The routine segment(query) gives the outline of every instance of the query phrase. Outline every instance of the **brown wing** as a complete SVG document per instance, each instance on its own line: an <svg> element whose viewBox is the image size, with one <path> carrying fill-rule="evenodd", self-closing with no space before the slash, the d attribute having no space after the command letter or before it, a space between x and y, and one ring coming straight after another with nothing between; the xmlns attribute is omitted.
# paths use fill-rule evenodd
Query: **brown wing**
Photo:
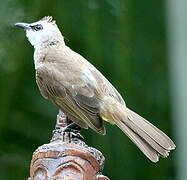
<svg viewBox="0 0 187 180"><path fill-rule="evenodd" d="M125 102L120 94L110 82L94 67L92 65L90 69L89 67L90 74L95 78L97 82L97 86L98 86L97 88L101 93L102 94L106 96L110 96L114 98L114 99L120 103L125 105Z"/></svg>
<svg viewBox="0 0 187 180"><path fill-rule="evenodd" d="M105 134L105 131L102 120L99 115L99 105L98 100L94 97L94 93L92 87L87 86L80 83L72 83L69 79L69 83L68 80L68 76L65 78L66 82L64 81L63 74L58 71L58 70L51 67L42 66L36 70L36 80L42 95L46 98L51 100L63 111L67 114L69 118L76 122L79 125L84 128L90 127L96 131L102 134ZM87 99L87 103L85 98L82 99L86 102L84 104L81 98L83 93Z"/></svg>
<svg viewBox="0 0 187 180"><path fill-rule="evenodd" d="M70 65L71 59L69 59L64 63L57 62L58 64L53 63L49 64L45 64L36 70L37 83L41 92L43 96L52 100L56 104L68 115L73 118L78 120L77 124L81 125L83 127L87 127L87 125L101 134L105 133L102 120L99 115L100 109L100 103L102 100L102 96L111 96L119 102L125 104L121 96L117 91L110 83L100 72L84 59L79 55L75 58L80 60L79 66L75 66L74 62Z"/></svg>

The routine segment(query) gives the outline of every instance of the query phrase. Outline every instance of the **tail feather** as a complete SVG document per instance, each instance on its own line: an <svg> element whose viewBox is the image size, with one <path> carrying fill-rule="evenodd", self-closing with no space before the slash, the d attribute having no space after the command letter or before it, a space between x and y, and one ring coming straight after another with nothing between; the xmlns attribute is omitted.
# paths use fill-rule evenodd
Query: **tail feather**
<svg viewBox="0 0 187 180"><path fill-rule="evenodd" d="M146 156L147 157L153 162L158 162L159 158L159 154L144 140L137 134L131 129L127 126L121 121L120 120L117 124L118 127L130 138L133 143L137 145L137 146Z"/></svg>
<svg viewBox="0 0 187 180"><path fill-rule="evenodd" d="M176 147L173 141L164 133L156 127L142 117L125 106L115 101L111 98L107 98L101 109L101 116L103 119L107 119L109 122L114 123L135 143L138 147L151 161L156 162L159 160L159 156L166 157L169 155L170 150L172 150ZM112 104L109 107L108 104Z"/></svg>
<svg viewBox="0 0 187 180"><path fill-rule="evenodd" d="M176 146L175 145L173 141L164 133L159 129L152 124L148 121L136 113L131 110L127 108L126 107L126 111L128 115L128 118L141 129L144 130L145 133L149 133L147 134L152 138L161 146L165 149L170 150L175 149Z"/></svg>
<svg viewBox="0 0 187 180"><path fill-rule="evenodd" d="M122 124L118 122L116 122L116 125L126 134L127 134L125 130L124 132L124 125L128 127L133 133L137 135L137 137L141 139L144 145L145 143L148 144L151 148L151 150L154 149L157 155L161 156L166 157L169 155L169 151L171 150L166 149L159 145L155 139L151 138L148 133L141 129L137 126L129 121L129 122L125 124L123 121L119 121L123 123Z"/></svg>

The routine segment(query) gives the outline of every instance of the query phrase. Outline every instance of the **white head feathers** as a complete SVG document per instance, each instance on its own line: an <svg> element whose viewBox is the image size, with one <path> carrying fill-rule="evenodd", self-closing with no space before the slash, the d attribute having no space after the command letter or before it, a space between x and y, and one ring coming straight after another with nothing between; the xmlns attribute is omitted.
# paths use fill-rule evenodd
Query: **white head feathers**
<svg viewBox="0 0 187 180"><path fill-rule="evenodd" d="M27 24L27 28L25 28L26 32L26 35L29 41L35 48L45 46L51 43L56 42L60 42L60 41L64 42L63 36L62 35L55 22L52 18L51 16L47 16L38 21L33 23Z"/></svg>

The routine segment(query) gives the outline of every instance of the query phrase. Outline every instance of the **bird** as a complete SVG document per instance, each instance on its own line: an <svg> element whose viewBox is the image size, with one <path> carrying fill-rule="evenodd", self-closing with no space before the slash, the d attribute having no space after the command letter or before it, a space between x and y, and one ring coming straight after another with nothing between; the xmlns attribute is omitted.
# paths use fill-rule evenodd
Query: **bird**
<svg viewBox="0 0 187 180"><path fill-rule="evenodd" d="M82 56L74 51L65 44L64 38L56 23L52 16L46 16L36 22L30 23L19 22L14 25L21 28L26 31L26 36L28 40L34 48L34 62L36 74L36 82L43 97L52 101L60 110L64 112L69 119L82 128L90 128L102 135L105 135L106 131L103 122L105 121L113 125L117 125L144 154L149 159L153 162L158 162L160 157L167 157L170 151L176 148L176 146L172 140L162 131L148 121L127 107L123 98L113 85L105 78L103 74L99 71L88 61Z"/></svg>

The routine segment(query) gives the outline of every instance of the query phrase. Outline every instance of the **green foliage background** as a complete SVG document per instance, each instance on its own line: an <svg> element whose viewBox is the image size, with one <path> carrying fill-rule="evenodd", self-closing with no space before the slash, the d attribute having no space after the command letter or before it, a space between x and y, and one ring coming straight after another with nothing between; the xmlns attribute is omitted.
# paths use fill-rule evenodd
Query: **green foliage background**
<svg viewBox="0 0 187 180"><path fill-rule="evenodd" d="M33 49L26 39L24 33L20 29L14 28L13 23L21 21L31 22L36 21L46 15L52 15L57 22L65 37L69 39L66 44L85 57L99 69L113 84L121 93L129 107L148 119L154 124L158 126L172 137L170 111L170 94L168 78L167 48L166 41L167 36L165 18L165 1L159 0L88 0L58 0L54 1L38 0L0 0L0 7L0 102L0 180L17 180L26 179L29 175L29 166L32 153L38 146L49 142L53 128L54 128L57 111L53 104L42 98L36 85L35 80L35 74L33 62ZM162 160L156 164L151 163L130 141L117 127L106 125L107 135L103 137L90 130L84 130L83 133L88 144L102 151L106 158L104 173L112 180L122 179L127 180L171 180L175 179L175 174L174 153L166 160Z"/></svg>

